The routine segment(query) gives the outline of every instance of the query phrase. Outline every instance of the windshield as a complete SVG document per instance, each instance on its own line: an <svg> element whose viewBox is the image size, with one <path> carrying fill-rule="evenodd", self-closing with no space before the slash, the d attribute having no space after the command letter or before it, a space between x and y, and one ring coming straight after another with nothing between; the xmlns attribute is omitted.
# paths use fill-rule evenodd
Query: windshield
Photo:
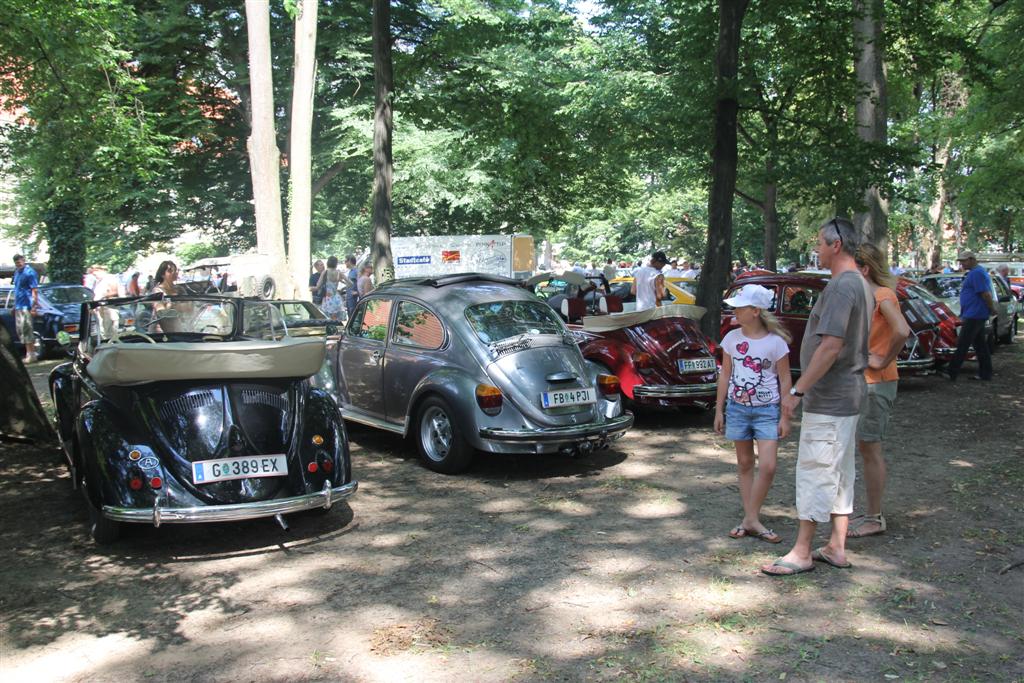
<svg viewBox="0 0 1024 683"><path fill-rule="evenodd" d="M182 299L170 298L151 301L142 301L121 305L101 303L92 310L89 333L89 337L94 343L109 342L138 342L197 341L203 339L223 339L232 335L234 330L236 307L233 302L192 298Z"/></svg>
<svg viewBox="0 0 1024 683"><path fill-rule="evenodd" d="M71 286L69 287L62 287L48 288L41 291L50 302L56 304L76 304L92 300L93 298L93 291L83 286Z"/></svg>
<svg viewBox="0 0 1024 683"><path fill-rule="evenodd" d="M951 298L958 298L962 287L963 278L959 276L950 276L948 277L942 277L928 278L921 281L921 285L928 291L937 297L946 299Z"/></svg>
<svg viewBox="0 0 1024 683"><path fill-rule="evenodd" d="M473 330L481 341L487 344L522 335L563 335L566 331L561 321L550 307L538 301L500 301L466 307L465 315Z"/></svg>

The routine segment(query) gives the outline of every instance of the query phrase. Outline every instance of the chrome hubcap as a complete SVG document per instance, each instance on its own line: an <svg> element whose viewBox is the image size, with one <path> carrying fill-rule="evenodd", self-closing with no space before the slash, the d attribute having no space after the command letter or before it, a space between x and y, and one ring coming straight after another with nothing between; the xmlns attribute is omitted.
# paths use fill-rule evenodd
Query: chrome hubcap
<svg viewBox="0 0 1024 683"><path fill-rule="evenodd" d="M447 456L450 450L453 436L451 423L446 413L436 406L432 406L424 413L421 424L421 440L425 452L430 459L436 461L441 461Z"/></svg>

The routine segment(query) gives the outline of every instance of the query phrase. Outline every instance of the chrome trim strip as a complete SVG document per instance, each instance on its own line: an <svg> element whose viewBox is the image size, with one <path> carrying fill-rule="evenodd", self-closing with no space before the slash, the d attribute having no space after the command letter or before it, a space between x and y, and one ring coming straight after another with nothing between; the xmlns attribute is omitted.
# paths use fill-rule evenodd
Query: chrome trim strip
<svg viewBox="0 0 1024 683"><path fill-rule="evenodd" d="M405 435L405 424L394 424L368 415L350 407L341 407L342 418L361 424L393 432L401 435Z"/></svg>
<svg viewBox="0 0 1024 683"><path fill-rule="evenodd" d="M897 369L925 369L933 367L935 363L935 359L932 357L927 358L910 360L897 360Z"/></svg>
<svg viewBox="0 0 1024 683"><path fill-rule="evenodd" d="M704 383L689 385L638 385L633 388L634 397L640 398L704 397L715 396L717 392L717 383Z"/></svg>
<svg viewBox="0 0 1024 683"><path fill-rule="evenodd" d="M610 419L605 422L571 426L513 430L498 428L481 428L478 435L484 439L530 443L555 443L587 440L616 439L632 426L634 418L632 413L627 411L623 415Z"/></svg>
<svg viewBox="0 0 1024 683"><path fill-rule="evenodd" d="M162 507L158 496L152 508L130 508L105 505L102 512L105 518L121 522L140 523L150 523L156 526L169 523L196 523L238 521L291 513L318 508L329 509L332 504L355 493L359 483L354 481L339 487L331 488L328 484L319 492L286 498L247 503L182 508Z"/></svg>

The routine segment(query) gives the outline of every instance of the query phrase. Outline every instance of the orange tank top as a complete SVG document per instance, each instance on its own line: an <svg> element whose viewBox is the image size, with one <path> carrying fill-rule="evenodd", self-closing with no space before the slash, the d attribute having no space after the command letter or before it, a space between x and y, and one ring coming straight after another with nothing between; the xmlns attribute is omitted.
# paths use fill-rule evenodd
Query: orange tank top
<svg viewBox="0 0 1024 683"><path fill-rule="evenodd" d="M888 322L880 310L881 303L887 300L892 301L899 310L898 298L892 289L885 287L878 287L875 291L875 304L870 327L869 342L869 352L881 356L886 355L894 333ZM881 370L865 368L865 381L870 384L898 380L897 360L893 360L888 366Z"/></svg>

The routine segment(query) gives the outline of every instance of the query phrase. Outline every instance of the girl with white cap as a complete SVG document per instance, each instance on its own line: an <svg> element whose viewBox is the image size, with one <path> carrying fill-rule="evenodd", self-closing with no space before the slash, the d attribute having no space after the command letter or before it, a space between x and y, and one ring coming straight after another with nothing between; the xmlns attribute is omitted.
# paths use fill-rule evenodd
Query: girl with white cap
<svg viewBox="0 0 1024 683"><path fill-rule="evenodd" d="M733 538L751 536L773 544L782 540L778 534L763 525L759 519L761 507L774 478L778 440L788 435L790 428L789 420L781 413L781 396L789 391L791 384L788 343L792 338L770 311L773 306L773 293L760 285L747 284L736 295L723 301L731 307L740 328L732 330L722 339L723 361L719 377L714 424L714 430L735 442L740 492L744 511L743 521L728 533ZM759 472L754 476L755 457L754 443L756 439Z"/></svg>

